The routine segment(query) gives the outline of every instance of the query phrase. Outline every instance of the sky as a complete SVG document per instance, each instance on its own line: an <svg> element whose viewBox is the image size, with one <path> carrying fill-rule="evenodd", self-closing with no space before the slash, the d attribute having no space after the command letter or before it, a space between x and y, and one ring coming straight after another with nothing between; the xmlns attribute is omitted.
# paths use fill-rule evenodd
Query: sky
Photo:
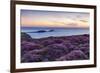
<svg viewBox="0 0 100 73"><path fill-rule="evenodd" d="M89 16L90 17L89 13L79 12L70 12L64 11L66 12L62 11L46 11L42 10L44 11L36 10L21 10L21 26L24 27L58 27L73 28L88 28L89 26L89 18L90 20Z"/></svg>

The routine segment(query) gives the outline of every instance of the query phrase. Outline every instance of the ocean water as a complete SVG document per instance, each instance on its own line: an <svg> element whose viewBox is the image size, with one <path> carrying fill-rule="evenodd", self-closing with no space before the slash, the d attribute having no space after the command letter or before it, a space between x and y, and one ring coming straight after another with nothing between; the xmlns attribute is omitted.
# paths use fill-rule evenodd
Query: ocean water
<svg viewBox="0 0 100 73"><path fill-rule="evenodd" d="M89 34L89 28L44 28L40 27L42 28L38 27L21 27L21 32L24 32L28 34L33 38L37 38L35 39L39 38L43 38L52 36L57 37L61 36L65 36L78 35L85 34ZM43 32L38 32L40 31L45 31Z"/></svg>

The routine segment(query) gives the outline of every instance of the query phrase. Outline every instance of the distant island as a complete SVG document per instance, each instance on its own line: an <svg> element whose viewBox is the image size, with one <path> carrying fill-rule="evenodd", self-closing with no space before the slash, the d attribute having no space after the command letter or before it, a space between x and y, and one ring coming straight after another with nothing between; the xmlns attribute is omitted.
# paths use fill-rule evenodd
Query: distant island
<svg viewBox="0 0 100 73"><path fill-rule="evenodd" d="M34 32L30 31L32 32L26 32L29 33L40 33L49 32L53 32L55 30L52 29L50 30L44 30L32 31Z"/></svg>
<svg viewBox="0 0 100 73"><path fill-rule="evenodd" d="M37 39L31 38L31 36L26 33L21 33L21 61L22 63L31 62L39 62L54 61L65 61L80 60L84 60L89 59L89 34L77 35L69 36L53 37L49 37Z"/></svg>

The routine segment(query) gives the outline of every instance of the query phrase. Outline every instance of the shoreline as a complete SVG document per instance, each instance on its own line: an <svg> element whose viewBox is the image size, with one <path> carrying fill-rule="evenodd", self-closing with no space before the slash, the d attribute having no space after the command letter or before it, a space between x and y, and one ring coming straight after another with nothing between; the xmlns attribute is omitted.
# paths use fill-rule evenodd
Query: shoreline
<svg viewBox="0 0 100 73"><path fill-rule="evenodd" d="M79 36L85 35L89 36L89 34L76 34L63 36L51 36L38 38L32 38L34 37L30 35L26 32L21 32L21 34L25 33L24 34L29 36L33 39L38 39L36 40L40 39L51 38L49 37L53 38L51 37L58 38L66 37ZM32 31L32 33L33 33L33 32Z"/></svg>

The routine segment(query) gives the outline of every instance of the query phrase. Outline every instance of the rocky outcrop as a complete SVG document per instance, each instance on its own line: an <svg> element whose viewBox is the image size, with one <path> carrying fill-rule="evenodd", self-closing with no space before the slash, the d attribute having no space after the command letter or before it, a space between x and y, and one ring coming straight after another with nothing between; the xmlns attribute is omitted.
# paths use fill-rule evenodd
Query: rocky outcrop
<svg viewBox="0 0 100 73"><path fill-rule="evenodd" d="M24 33L22 33L21 36L21 62L37 62L52 61L67 61L71 60L69 61L76 60L84 60L89 59L89 36L88 34L80 35L67 36L57 37L50 37L38 39L34 39L29 36L28 34Z"/></svg>
<svg viewBox="0 0 100 73"><path fill-rule="evenodd" d="M21 40L29 41L32 40L31 36L26 33L22 32L21 33Z"/></svg>
<svg viewBox="0 0 100 73"><path fill-rule="evenodd" d="M66 55L63 56L55 60L60 61L73 60L83 60L88 58L85 54L85 53L80 50L74 50L72 51Z"/></svg>

